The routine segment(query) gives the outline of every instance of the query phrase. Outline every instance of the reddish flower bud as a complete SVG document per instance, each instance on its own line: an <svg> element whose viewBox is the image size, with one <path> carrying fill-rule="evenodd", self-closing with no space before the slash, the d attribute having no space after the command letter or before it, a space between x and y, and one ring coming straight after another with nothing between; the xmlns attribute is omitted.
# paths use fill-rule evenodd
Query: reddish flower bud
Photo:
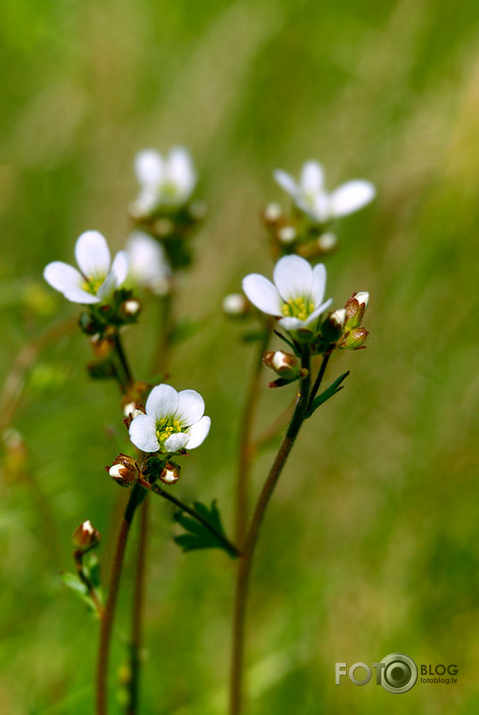
<svg viewBox="0 0 479 715"><path fill-rule="evenodd" d="M160 474L160 480L164 483L168 485L174 484L179 480L181 467L171 462L167 462L164 467Z"/></svg>
<svg viewBox="0 0 479 715"><path fill-rule="evenodd" d="M114 462L111 466L106 468L110 476L122 487L129 487L138 479L138 467L135 461L127 455L120 453L116 458Z"/></svg>
<svg viewBox="0 0 479 715"><path fill-rule="evenodd" d="M73 542L78 548L84 551L94 548L99 544L101 537L100 532L92 526L90 520L86 520L80 524L74 532L72 536Z"/></svg>

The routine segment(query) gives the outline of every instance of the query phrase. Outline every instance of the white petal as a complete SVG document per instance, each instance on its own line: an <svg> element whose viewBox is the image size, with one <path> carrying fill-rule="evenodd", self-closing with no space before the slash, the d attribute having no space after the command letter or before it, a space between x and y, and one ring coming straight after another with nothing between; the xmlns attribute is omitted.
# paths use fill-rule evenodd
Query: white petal
<svg viewBox="0 0 479 715"><path fill-rule="evenodd" d="M199 420L204 414L205 406L203 398L199 393L194 390L184 390L178 393L178 404L176 412L176 417L185 428L192 425Z"/></svg>
<svg viewBox="0 0 479 715"><path fill-rule="evenodd" d="M362 291L357 293L354 297L359 303L361 305L363 304L367 307L369 300L369 292L366 291Z"/></svg>
<svg viewBox="0 0 479 715"><path fill-rule="evenodd" d="M130 438L133 444L139 449L145 452L154 452L159 450L159 444L156 435L156 421L147 415L141 414L136 417L132 420L129 430Z"/></svg>
<svg viewBox="0 0 479 715"><path fill-rule="evenodd" d="M80 235L75 246L75 256L81 271L88 279L97 276L106 276L109 272L111 260L110 253L107 243L103 235L97 231L88 231Z"/></svg>
<svg viewBox="0 0 479 715"><path fill-rule="evenodd" d="M324 172L322 167L317 161L308 161L303 166L300 181L302 191L307 194L315 194L322 191L324 183Z"/></svg>
<svg viewBox="0 0 479 715"><path fill-rule="evenodd" d="M294 317L286 317L279 320L279 325L284 329L288 331L304 329L305 325L305 322L298 319Z"/></svg>
<svg viewBox="0 0 479 715"><path fill-rule="evenodd" d="M70 265L60 261L50 262L45 268L43 275L46 281L55 289L63 293L66 290L79 287L83 284L84 280L82 276L78 270Z"/></svg>
<svg viewBox="0 0 479 715"><path fill-rule="evenodd" d="M331 200L332 214L336 217L340 217L346 215L355 211L372 201L375 196L375 188L371 183L361 180L356 180L345 183L331 194Z"/></svg>
<svg viewBox="0 0 479 715"><path fill-rule="evenodd" d="M332 297L316 308L313 312L307 319L305 322L305 326L310 326L319 316L329 308L332 303Z"/></svg>
<svg viewBox="0 0 479 715"><path fill-rule="evenodd" d="M297 297L309 297L311 293L312 281L312 269L308 261L296 255L290 255L282 258L277 262L274 271L274 282L280 295L286 302Z"/></svg>
<svg viewBox="0 0 479 715"><path fill-rule="evenodd" d="M207 416L203 416L197 423L193 425L188 429L188 433L189 439L187 443L187 449L193 449L199 446L204 441L208 434L210 429L211 423L211 419Z"/></svg>
<svg viewBox="0 0 479 715"><path fill-rule="evenodd" d="M276 181L288 194L294 198L301 192L296 182L291 175L282 170L276 170L274 173L274 177Z"/></svg>
<svg viewBox="0 0 479 715"><path fill-rule="evenodd" d="M185 200L188 198L192 191L196 182L196 173L193 167L189 152L184 148L180 146L171 148L168 158L164 180L170 182L176 187L179 195L178 198Z"/></svg>
<svg viewBox="0 0 479 715"><path fill-rule="evenodd" d="M161 385L154 387L149 396L146 403L146 411L148 415L156 420L166 417L172 416L176 414L178 403L178 393L172 386L165 384L161 384Z"/></svg>
<svg viewBox="0 0 479 715"><path fill-rule="evenodd" d="M157 185L151 185L141 190L133 205L133 210L141 215L141 216L150 214L157 206L159 202L159 189Z"/></svg>
<svg viewBox="0 0 479 715"><path fill-rule="evenodd" d="M82 304L90 304L99 303L100 299L96 296L80 288L74 287L65 290L63 294L65 298L72 302Z"/></svg>
<svg viewBox="0 0 479 715"><path fill-rule="evenodd" d="M129 269L129 259L128 255L126 251L119 251L116 255L111 268L111 273L115 276L116 288L121 287L125 281L127 277Z"/></svg>
<svg viewBox="0 0 479 715"><path fill-rule="evenodd" d="M248 298L259 310L272 315L277 316L282 314L282 302L275 286L270 281L260 274L250 274L243 279L242 286L245 293Z"/></svg>
<svg viewBox="0 0 479 715"><path fill-rule="evenodd" d="M319 223L324 223L330 219L330 200L326 192L320 192L315 195L311 201L307 201L306 197L299 197L296 203L297 203L298 207L304 211L315 221Z"/></svg>
<svg viewBox="0 0 479 715"><path fill-rule="evenodd" d="M165 441L164 446L166 451L171 453L179 450L185 448L188 442L188 435L184 433L174 433Z"/></svg>
<svg viewBox="0 0 479 715"><path fill-rule="evenodd" d="M127 249L129 257L130 269L130 274L134 280L141 285L145 285L154 288L160 284L164 284L171 272L162 245L150 236L142 232L138 231L133 233L127 243Z"/></svg>
<svg viewBox="0 0 479 715"><path fill-rule="evenodd" d="M138 153L135 159L135 170L139 183L144 186L158 185L162 180L164 173L164 163L161 154L155 150L151 149L147 149Z"/></svg>
<svg viewBox="0 0 479 715"><path fill-rule="evenodd" d="M325 290L326 286L326 269L324 264L319 264L314 267L313 272L312 284L311 293L311 297L315 305L316 306L320 304L324 297Z"/></svg>

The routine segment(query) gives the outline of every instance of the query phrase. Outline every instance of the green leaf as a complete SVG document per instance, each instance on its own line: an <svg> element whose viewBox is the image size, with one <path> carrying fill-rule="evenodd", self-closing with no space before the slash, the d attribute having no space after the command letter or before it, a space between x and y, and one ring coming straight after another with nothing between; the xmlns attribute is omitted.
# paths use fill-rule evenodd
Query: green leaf
<svg viewBox="0 0 479 715"><path fill-rule="evenodd" d="M100 588L101 584L100 575L100 563L98 558L95 554L91 554L88 565L86 569L87 575L93 587L96 589Z"/></svg>
<svg viewBox="0 0 479 715"><path fill-rule="evenodd" d="M94 602L88 594L88 588L79 578L75 573L63 572L60 576L62 585L77 595L83 603L87 605L90 610L96 613L96 608Z"/></svg>
<svg viewBox="0 0 479 715"><path fill-rule="evenodd" d="M340 385L350 373L349 370L338 378L324 391L315 397L310 407L306 416L308 419L316 410L316 409L340 391L345 387Z"/></svg>
<svg viewBox="0 0 479 715"><path fill-rule="evenodd" d="M200 502L194 502L194 508L197 514L215 530L217 534L212 531L204 524L182 511L177 512L174 516L175 521L181 525L187 532L174 537L174 541L181 547L184 552L195 550L214 548L219 548L225 551L231 556L235 557L237 554L230 548L228 548L228 544L220 538L220 535L227 539L217 505L216 500L214 500L210 507Z"/></svg>

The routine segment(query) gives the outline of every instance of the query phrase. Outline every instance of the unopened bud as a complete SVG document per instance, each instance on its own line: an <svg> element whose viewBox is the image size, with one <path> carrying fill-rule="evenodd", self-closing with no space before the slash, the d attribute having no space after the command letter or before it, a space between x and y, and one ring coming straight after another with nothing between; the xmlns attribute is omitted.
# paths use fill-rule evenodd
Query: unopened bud
<svg viewBox="0 0 479 715"><path fill-rule="evenodd" d="M132 421L136 416L137 416L144 413L139 409L138 409L135 402L130 402L126 404L125 404L123 408L123 411L124 417L131 418Z"/></svg>
<svg viewBox="0 0 479 715"><path fill-rule="evenodd" d="M335 311L324 320L321 327L321 332L323 337L328 343L335 343L340 338L343 333L346 317L346 308L342 308Z"/></svg>
<svg viewBox="0 0 479 715"><path fill-rule="evenodd" d="M125 318L129 320L136 318L140 311L142 307L140 301L134 298L123 301L120 306L120 314Z"/></svg>
<svg viewBox="0 0 479 715"><path fill-rule="evenodd" d="M345 330L351 330L360 326L369 300L369 292L359 292L352 295L347 302L345 307L346 311L346 315Z"/></svg>
<svg viewBox="0 0 479 715"><path fill-rule="evenodd" d="M85 551L94 548L99 544L101 537L100 532L92 526L90 520L86 520L79 525L72 535L73 542L80 550Z"/></svg>
<svg viewBox="0 0 479 715"><path fill-rule="evenodd" d="M170 462L167 462L161 472L159 477L162 482L168 485L171 485L177 482L180 476L180 466Z"/></svg>
<svg viewBox="0 0 479 715"><path fill-rule="evenodd" d="M300 375L300 365L298 360L295 355L281 351L269 351L263 354L263 363L275 371L281 377L294 379Z"/></svg>
<svg viewBox="0 0 479 715"><path fill-rule="evenodd" d="M277 233L278 238L281 243L288 244L293 243L297 236L297 232L295 226L286 225L279 229Z"/></svg>
<svg viewBox="0 0 479 715"><path fill-rule="evenodd" d="M328 253L335 249L337 245L337 239L336 235L330 232L328 232L321 235L318 239L317 243L320 251L324 253Z"/></svg>
<svg viewBox="0 0 479 715"><path fill-rule="evenodd" d="M282 209L279 203L270 203L265 207L263 214L263 220L268 224L274 224L281 218L282 214Z"/></svg>
<svg viewBox="0 0 479 715"><path fill-rule="evenodd" d="M129 487L137 480L138 474L138 468L134 460L127 455L121 453L117 457L112 465L106 468L110 476L122 487Z"/></svg>
<svg viewBox="0 0 479 715"><path fill-rule="evenodd" d="M222 306L224 314L229 317L236 318L245 316L249 311L250 305L245 295L241 293L233 293L228 295L224 298Z"/></svg>
<svg viewBox="0 0 479 715"><path fill-rule="evenodd" d="M352 330L347 333L342 341L339 346L340 348L345 349L356 350L365 348L364 344L370 332L365 329L361 327L362 328L356 328Z"/></svg>

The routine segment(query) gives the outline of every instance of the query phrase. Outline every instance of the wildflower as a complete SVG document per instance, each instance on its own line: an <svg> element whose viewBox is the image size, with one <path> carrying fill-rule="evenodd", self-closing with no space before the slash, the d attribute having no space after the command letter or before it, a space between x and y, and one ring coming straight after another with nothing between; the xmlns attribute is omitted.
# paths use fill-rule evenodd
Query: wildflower
<svg viewBox="0 0 479 715"><path fill-rule="evenodd" d="M313 269L307 260L295 255L282 257L277 263L274 270L274 284L260 274L250 274L243 279L243 289L248 298L258 309L279 319L279 325L289 331L301 331L312 332L316 330L318 318L331 305L331 299L323 303L326 281L326 270L324 264L319 264Z"/></svg>
<svg viewBox="0 0 479 715"><path fill-rule="evenodd" d="M123 250L116 254L112 264L109 248L103 235L96 231L88 231L80 235L75 246L75 257L80 270L61 261L55 261L47 265L44 271L44 278L52 287L60 292L71 302L83 304L91 304L105 302L115 290L122 286L126 279L128 272L128 256Z"/></svg>
<svg viewBox="0 0 479 715"><path fill-rule="evenodd" d="M193 390L184 390L178 393L174 388L166 384L162 384L153 388L146 402L146 414L137 415L131 423L129 430L131 442L142 451L150 453L159 451L166 454L171 454L183 449L192 449L198 447L207 436L210 428L210 418L204 415L204 401L200 394Z"/></svg>
<svg viewBox="0 0 479 715"><path fill-rule="evenodd" d="M374 199L375 189L371 183L363 180L355 180L347 182L331 193L326 192L324 181L324 172L322 167L318 162L308 161L303 165L299 182L287 173L281 170L274 171L274 177L277 182L293 199L297 207L306 213L315 222L323 224L333 219L338 218L358 210Z"/></svg>
<svg viewBox="0 0 479 715"><path fill-rule="evenodd" d="M95 547L99 544L101 536L99 531L93 527L90 520L84 520L75 530L72 536L73 541L76 546L83 551L86 551Z"/></svg>
<svg viewBox="0 0 479 715"><path fill-rule="evenodd" d="M140 215L148 215L160 208L175 209L184 205L191 195L196 183L197 177L189 152L183 147L177 146L172 148L165 159L160 153L152 149L143 150L136 156L135 163L136 174L141 187L140 193L134 204L134 208Z"/></svg>
<svg viewBox="0 0 479 715"><path fill-rule="evenodd" d="M163 247L160 243L147 234L141 231L134 231L127 242L127 250L130 266L129 277L136 283L147 288L157 295L164 295L168 293L170 289L171 269L165 255Z"/></svg>

